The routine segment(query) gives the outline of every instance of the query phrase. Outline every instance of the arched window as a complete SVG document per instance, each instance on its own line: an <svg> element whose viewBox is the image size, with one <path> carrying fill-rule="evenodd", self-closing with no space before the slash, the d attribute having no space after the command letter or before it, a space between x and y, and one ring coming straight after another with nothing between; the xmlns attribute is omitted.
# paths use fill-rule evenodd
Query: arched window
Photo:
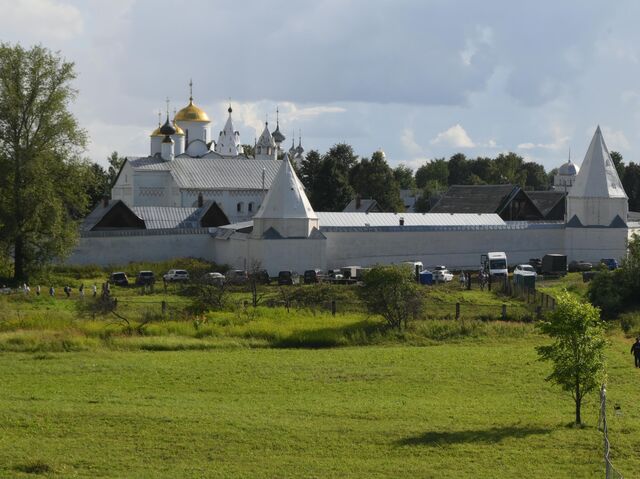
<svg viewBox="0 0 640 479"><path fill-rule="evenodd" d="M259 156L261 153L261 148L259 145L257 148L257 152L256 152Z"/></svg>
<svg viewBox="0 0 640 479"><path fill-rule="evenodd" d="M237 212L242 212L243 210L243 204L242 202L238 202L237 205L236 210L237 208Z"/></svg>
<svg viewBox="0 0 640 479"><path fill-rule="evenodd" d="M248 211L249 213L253 212L253 208L254 204L253 202L249 202L248 205Z"/></svg>

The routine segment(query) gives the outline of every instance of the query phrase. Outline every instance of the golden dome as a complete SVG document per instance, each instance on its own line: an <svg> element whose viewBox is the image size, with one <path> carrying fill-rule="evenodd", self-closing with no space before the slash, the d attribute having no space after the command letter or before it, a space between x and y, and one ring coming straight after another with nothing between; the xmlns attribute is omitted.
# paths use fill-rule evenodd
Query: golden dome
<svg viewBox="0 0 640 479"><path fill-rule="evenodd" d="M175 128L177 136L178 135L185 136L185 134L182 128L176 123L176 119L174 117L173 126Z"/></svg>
<svg viewBox="0 0 640 479"><path fill-rule="evenodd" d="M150 136L153 137L163 137L165 136L161 133L160 132L160 126L158 126L151 134Z"/></svg>
<svg viewBox="0 0 640 479"><path fill-rule="evenodd" d="M210 123L210 120L207 114L201 109L195 105L194 106L193 100L190 100L189 105L179 111L175 117L175 121L182 121L203 122Z"/></svg>

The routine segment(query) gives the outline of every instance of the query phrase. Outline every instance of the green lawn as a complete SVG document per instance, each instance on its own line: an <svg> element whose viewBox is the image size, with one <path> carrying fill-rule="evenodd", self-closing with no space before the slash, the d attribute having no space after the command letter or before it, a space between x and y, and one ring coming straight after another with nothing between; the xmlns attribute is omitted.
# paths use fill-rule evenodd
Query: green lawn
<svg viewBox="0 0 640 479"><path fill-rule="evenodd" d="M578 430L565 426L572 420L572 399L543 380L547 366L538 362L533 347L541 341L537 336L500 341L468 342L427 347L400 346L321 349L225 349L210 351L153 352L100 351L71 353L0 353L0 477L36 477L24 471L42 470L45 477L306 477L555 477L603 477L601 434L596 430L597 408L595 397L590 398L584 416L590 427ZM640 413L637 400L640 387L640 371L633 370L626 342L615 339L609 353L609 402L620 406L620 416L610 408L610 433L615 463L628 478L640 467Z"/></svg>

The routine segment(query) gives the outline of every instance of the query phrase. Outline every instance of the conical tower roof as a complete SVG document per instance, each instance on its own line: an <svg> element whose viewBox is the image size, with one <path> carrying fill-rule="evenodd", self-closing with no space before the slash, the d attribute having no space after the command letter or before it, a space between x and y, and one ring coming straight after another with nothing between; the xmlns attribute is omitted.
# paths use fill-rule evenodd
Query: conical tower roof
<svg viewBox="0 0 640 479"><path fill-rule="evenodd" d="M276 145L272 135L271 134L268 128L268 124L269 123L265 122L265 127L262 133L257 142L257 146L268 147L275 147Z"/></svg>
<svg viewBox="0 0 640 479"><path fill-rule="evenodd" d="M278 172L259 210L253 218L278 219L298 218L311 219L317 219L317 216L312 207L304 191L304 187L298 178L290 162L288 154L285 154Z"/></svg>
<svg viewBox="0 0 640 479"><path fill-rule="evenodd" d="M627 198L623 187L616 170L615 166L604 141L600 127L598 126L590 144L578 174L568 196L578 198Z"/></svg>

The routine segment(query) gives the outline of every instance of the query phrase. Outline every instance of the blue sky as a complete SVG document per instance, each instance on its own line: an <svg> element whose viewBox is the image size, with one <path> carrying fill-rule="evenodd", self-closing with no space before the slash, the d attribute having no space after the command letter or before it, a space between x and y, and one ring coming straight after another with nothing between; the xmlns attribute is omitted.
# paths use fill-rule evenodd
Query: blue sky
<svg viewBox="0 0 640 479"><path fill-rule="evenodd" d="M77 63L79 95L73 109L92 139L87 155L101 163L113 149L124 155L147 154L149 133L155 128L158 109L164 109L166 96L177 109L187 104L189 79L193 77L195 101L210 114L214 138L225 123L228 97L233 101L235 125L243 142L252 143L261 130L267 114L273 125L276 106L280 108L280 123L289 145L293 131L302 130L303 146L325 151L336 142L349 142L362 157L382 147L392 165L404 163L414 168L426 161L460 151L472 157L514 151L551 169L565 161L571 148L573 160L581 162L597 123L601 125L609 149L621 151L627 161L640 161L636 154L640 145L640 33L635 24L640 15L639 2L545 1L539 2L414 0L216 1L70 0L0 0L0 40L30 45L39 42Z"/></svg>

